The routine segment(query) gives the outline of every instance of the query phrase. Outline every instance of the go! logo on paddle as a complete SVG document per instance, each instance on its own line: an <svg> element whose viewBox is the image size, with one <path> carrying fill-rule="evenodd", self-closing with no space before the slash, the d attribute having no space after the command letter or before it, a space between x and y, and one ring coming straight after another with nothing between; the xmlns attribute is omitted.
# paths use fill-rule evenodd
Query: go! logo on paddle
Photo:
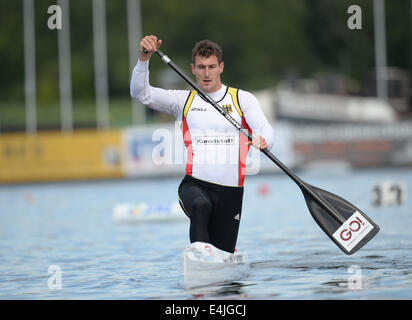
<svg viewBox="0 0 412 320"><path fill-rule="evenodd" d="M352 235L352 233L355 233L359 231L364 224L360 218L356 216L356 220L353 220L349 222L348 228L343 229L340 233L340 238L344 241L348 241L351 239Z"/></svg>
<svg viewBox="0 0 412 320"><path fill-rule="evenodd" d="M334 238L348 251L352 250L373 228L373 225L369 223L369 221L362 216L357 210L348 220L337 229L333 235Z"/></svg>

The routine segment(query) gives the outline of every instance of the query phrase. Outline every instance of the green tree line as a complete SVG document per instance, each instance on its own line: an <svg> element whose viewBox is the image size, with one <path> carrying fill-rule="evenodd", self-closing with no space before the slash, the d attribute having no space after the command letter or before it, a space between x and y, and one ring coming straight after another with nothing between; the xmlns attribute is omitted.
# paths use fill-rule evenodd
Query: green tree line
<svg viewBox="0 0 412 320"><path fill-rule="evenodd" d="M195 42L207 38L220 43L224 51L225 71L222 79L231 85L253 90L273 86L289 76L310 77L323 72L339 73L354 85L350 87L354 94L363 94L375 64L373 18L373 0L293 0L285 1L263 0L258 1L244 0L211 0L207 1L185 0L141 0L143 34L156 34L163 40L163 50L186 71L190 73L191 50ZM0 107L6 103L24 103L23 0L0 0ZM74 101L94 101L92 0L71 0L70 9L73 97ZM130 73L128 56L126 0L106 0L109 85L111 99L128 98ZM35 0L37 90L38 104L55 102L59 100L58 77L57 30L51 30L47 28L48 7L57 3L50 0ZM412 31L410 0L386 0L387 64L407 70L412 77ZM350 30L347 25L349 5L358 4L362 10L362 30ZM166 67L158 61L151 61L151 80L154 85L161 83L161 71Z"/></svg>

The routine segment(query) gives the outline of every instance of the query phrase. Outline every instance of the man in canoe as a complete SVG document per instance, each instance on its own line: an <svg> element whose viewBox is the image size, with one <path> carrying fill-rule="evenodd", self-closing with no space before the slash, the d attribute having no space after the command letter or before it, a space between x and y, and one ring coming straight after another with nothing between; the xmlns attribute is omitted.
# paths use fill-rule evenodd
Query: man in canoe
<svg viewBox="0 0 412 320"><path fill-rule="evenodd" d="M247 153L251 144L258 149L272 148L273 142L273 130L264 115L256 97L249 92L227 86L220 81L224 66L222 50L219 45L209 40L204 40L196 43L192 51L192 61L191 68L199 87L204 91L238 122L254 136L251 142L242 134L211 105L207 103L193 90L168 90L151 86L149 82L149 60L153 53L161 46L162 42L156 36L150 35L143 38L140 43L140 54L138 62L133 71L130 88L132 97L153 110L170 114L180 122L187 153L186 174L181 183L178 190L180 204L190 220L190 241L209 243L221 250L233 253L236 245L241 216Z"/></svg>

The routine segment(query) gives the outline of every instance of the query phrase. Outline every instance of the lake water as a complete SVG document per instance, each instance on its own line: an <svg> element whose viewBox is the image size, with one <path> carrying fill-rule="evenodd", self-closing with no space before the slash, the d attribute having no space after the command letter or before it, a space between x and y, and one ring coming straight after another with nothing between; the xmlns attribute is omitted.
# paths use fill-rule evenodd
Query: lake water
<svg viewBox="0 0 412 320"><path fill-rule="evenodd" d="M352 256L346 256L321 230L310 215L301 192L295 183L284 174L246 177L243 213L237 246L238 250L248 252L252 268L249 277L235 283L190 290L184 290L183 283L182 253L189 240L187 219L165 223L117 224L113 221L112 209L117 203L145 201L151 203L175 202L180 178L90 182L54 183L0 186L0 299L247 299L412 299L412 169L371 169L359 171L302 172L297 174L306 182L339 195L363 210L382 228L375 238ZM406 202L402 205L376 207L371 204L371 192L374 185L386 180L405 183L407 191ZM267 190L267 194L263 195L261 189Z"/></svg>

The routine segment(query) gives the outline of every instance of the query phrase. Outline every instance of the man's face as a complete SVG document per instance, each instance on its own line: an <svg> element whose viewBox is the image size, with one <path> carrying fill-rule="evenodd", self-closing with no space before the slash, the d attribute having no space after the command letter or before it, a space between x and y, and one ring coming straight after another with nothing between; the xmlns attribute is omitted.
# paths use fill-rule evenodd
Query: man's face
<svg viewBox="0 0 412 320"><path fill-rule="evenodd" d="M222 62L219 64L217 57L213 55L207 58L201 56L195 55L195 64L191 64L193 74L195 75L198 84L205 92L210 93L218 91L222 86L220 78L220 75L223 71L224 67L224 63Z"/></svg>

